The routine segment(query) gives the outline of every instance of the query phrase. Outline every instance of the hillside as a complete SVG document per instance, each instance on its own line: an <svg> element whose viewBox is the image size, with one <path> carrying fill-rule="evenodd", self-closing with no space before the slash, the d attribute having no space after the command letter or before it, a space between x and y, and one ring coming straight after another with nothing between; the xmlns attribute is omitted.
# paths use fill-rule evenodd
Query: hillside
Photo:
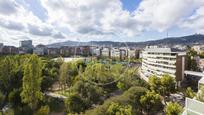
<svg viewBox="0 0 204 115"><path fill-rule="evenodd" d="M125 46L142 48L148 45L155 45L168 46L170 47L174 45L187 45L200 44L204 44L204 35L199 34L195 34L193 35L178 37L171 37L158 40L155 40L143 42L125 42L127 43L121 42L105 41L97 41L81 42L73 41L69 41L58 43L56 43L48 45L48 47L53 47L70 46L86 45L103 46L111 46L116 47Z"/></svg>

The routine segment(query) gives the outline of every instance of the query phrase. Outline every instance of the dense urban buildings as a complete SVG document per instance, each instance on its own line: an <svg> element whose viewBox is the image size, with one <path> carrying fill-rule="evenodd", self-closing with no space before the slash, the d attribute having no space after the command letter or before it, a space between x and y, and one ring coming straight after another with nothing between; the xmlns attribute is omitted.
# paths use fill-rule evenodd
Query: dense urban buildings
<svg viewBox="0 0 204 115"><path fill-rule="evenodd" d="M142 52L142 62L141 73L144 79L148 81L148 77L153 76L151 75L162 76L163 74L167 74L175 78L178 84L179 83L183 80L184 76L185 62L185 55L187 55L183 52L178 51L177 49L169 48L160 48L156 46L147 46Z"/></svg>
<svg viewBox="0 0 204 115"><path fill-rule="evenodd" d="M49 47L45 45L41 44L38 45L34 47L31 40L23 40L25 41L20 41L20 47L8 46L4 46L1 42L0 47L0 53L5 54L36 54L40 56L46 55L53 56L61 56L65 57L76 56L83 56L87 57L88 56L105 57L114 59L118 59L123 60L128 58L132 58L137 59L140 57L140 50L138 49L122 47L113 47L89 46L71 46L53 47Z"/></svg>
<svg viewBox="0 0 204 115"><path fill-rule="evenodd" d="M19 54L19 52L18 48L17 48L13 46L4 46L2 49L2 54Z"/></svg>

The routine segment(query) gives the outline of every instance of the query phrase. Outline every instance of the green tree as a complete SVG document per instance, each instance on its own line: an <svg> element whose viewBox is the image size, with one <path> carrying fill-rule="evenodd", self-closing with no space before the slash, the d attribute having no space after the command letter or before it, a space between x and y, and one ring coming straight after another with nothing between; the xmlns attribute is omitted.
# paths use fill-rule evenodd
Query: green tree
<svg viewBox="0 0 204 115"><path fill-rule="evenodd" d="M182 106L177 103L170 102L170 104L169 102L165 108L165 111L166 115L181 115L183 110Z"/></svg>
<svg viewBox="0 0 204 115"><path fill-rule="evenodd" d="M198 56L197 52L193 49L190 47L188 47L187 52L187 69L186 67L187 70L198 71L198 66L195 59L193 58L197 56Z"/></svg>
<svg viewBox="0 0 204 115"><path fill-rule="evenodd" d="M101 98L103 95L103 90L102 88L85 81L81 80L79 80L79 82L78 80L72 88L71 87L72 92L74 92L80 95L80 96L87 104L85 105L91 106L92 104L96 104L100 102L101 102Z"/></svg>
<svg viewBox="0 0 204 115"><path fill-rule="evenodd" d="M196 94L191 88L192 87L188 87L185 92L185 97L193 98L197 95Z"/></svg>
<svg viewBox="0 0 204 115"><path fill-rule="evenodd" d="M117 84L117 87L122 90L126 90L127 89L124 83L119 81Z"/></svg>
<svg viewBox="0 0 204 115"><path fill-rule="evenodd" d="M132 106L128 105L122 105L118 103L112 102L109 106L106 113L108 114L106 115L132 115L133 111L132 110Z"/></svg>
<svg viewBox="0 0 204 115"><path fill-rule="evenodd" d="M67 90L66 89L67 82L69 77L68 76L68 67L67 63L63 63L60 67L60 78L59 79L60 85L63 91Z"/></svg>
<svg viewBox="0 0 204 115"><path fill-rule="evenodd" d="M7 56L1 60L0 61L0 91L4 96L4 100L2 100L1 104L2 107L6 105L7 103L8 105L8 98L11 91L15 88L19 88L21 84L21 75L17 73L19 72L20 74L19 69L21 67L17 67L20 65L17 64L18 58L15 57L17 56L10 57L12 56Z"/></svg>
<svg viewBox="0 0 204 115"><path fill-rule="evenodd" d="M197 94L196 99L202 102L204 102L204 86L201 86L199 89L198 93Z"/></svg>
<svg viewBox="0 0 204 115"><path fill-rule="evenodd" d="M141 105L142 103L143 111L146 112L148 114L155 114L153 113L161 109L162 108L161 97L160 95L154 92L147 91L147 93L145 95L141 96L140 101Z"/></svg>
<svg viewBox="0 0 204 115"><path fill-rule="evenodd" d="M75 93L71 93L65 101L65 106L68 114L69 113L73 113L71 114L83 112L86 108L85 102L83 101L79 95Z"/></svg>
<svg viewBox="0 0 204 115"><path fill-rule="evenodd" d="M14 80L16 80L15 77L15 70L17 66L13 58L9 57L7 57L1 62L0 67L0 91L2 91L2 93L7 94L6 97L6 99L9 93L12 89L14 86L13 82L12 84L14 78Z"/></svg>
<svg viewBox="0 0 204 115"><path fill-rule="evenodd" d="M151 90L156 92L162 95L163 96L169 95L169 94L174 92L176 90L175 87L175 82L174 78L168 75L164 75L160 78L156 76L152 76L149 78L149 82L150 88Z"/></svg>
<svg viewBox="0 0 204 115"><path fill-rule="evenodd" d="M171 93L175 92L176 89L175 88L176 83L174 78L170 76L167 74L165 75L163 75L160 80L161 82L161 95L165 96L163 95L169 95Z"/></svg>
<svg viewBox="0 0 204 115"><path fill-rule="evenodd" d="M77 63L73 62L74 63L63 63L60 68L60 77L59 79L61 86L63 90L64 91L65 91L67 87L71 87L73 84L73 82L75 78L78 74L78 72Z"/></svg>
<svg viewBox="0 0 204 115"><path fill-rule="evenodd" d="M4 97L3 93L0 92L0 113L3 115L3 110L2 110L4 106L5 95Z"/></svg>
<svg viewBox="0 0 204 115"><path fill-rule="evenodd" d="M36 108L39 101L43 99L43 95L41 91L42 72L42 63L40 59L35 55L32 55L27 61L24 66L24 72L23 81L23 85L22 89L21 96L23 102L28 104L31 108L34 111Z"/></svg>
<svg viewBox="0 0 204 115"><path fill-rule="evenodd" d="M124 91L128 89L133 86L146 86L145 81L141 80L137 75L137 67L136 69L134 68L125 68L124 72L120 75L118 76L121 76L121 80L120 78L117 84L117 87L122 90Z"/></svg>
<svg viewBox="0 0 204 115"><path fill-rule="evenodd" d="M155 76L151 76L149 79L150 90L151 88L152 91L156 91L155 92L160 94L161 87L159 86L161 86L161 82L159 77Z"/></svg>
<svg viewBox="0 0 204 115"><path fill-rule="evenodd" d="M85 114L86 115L104 115L108 109L109 105L111 105L112 102L117 103L121 105L128 105L132 106L132 110L134 115L139 115L143 113L140 111L142 107L140 101L139 101L141 96L144 95L147 90L146 88L142 87L135 86L130 88L121 95L115 96L108 99L104 101L104 103L91 110L86 111Z"/></svg>
<svg viewBox="0 0 204 115"><path fill-rule="evenodd" d="M92 64L88 64L83 74L83 79L84 79L95 84L99 86L102 86L107 92L111 92L117 89L118 89L117 86L117 81L118 81L123 77L125 76L123 75L122 75L124 71L124 70L121 64L105 64L99 63L96 63Z"/></svg>
<svg viewBox="0 0 204 115"><path fill-rule="evenodd" d="M51 60L50 60L46 58L47 59L43 59L43 63L42 74L43 78L41 86L42 91L46 91L50 89L51 87L52 89L52 85L58 80L59 72L60 65L61 63Z"/></svg>
<svg viewBox="0 0 204 115"><path fill-rule="evenodd" d="M49 106L43 106L33 115L49 115L50 110Z"/></svg>
<svg viewBox="0 0 204 115"><path fill-rule="evenodd" d="M8 108L4 113L4 115L15 115L14 109L10 108Z"/></svg>
<svg viewBox="0 0 204 115"><path fill-rule="evenodd" d="M9 93L8 100L11 105L13 108L17 108L17 107L22 105L21 100L20 94L21 90L19 89L15 89Z"/></svg>
<svg viewBox="0 0 204 115"><path fill-rule="evenodd" d="M200 57L203 58L204 58L204 51L200 53Z"/></svg>

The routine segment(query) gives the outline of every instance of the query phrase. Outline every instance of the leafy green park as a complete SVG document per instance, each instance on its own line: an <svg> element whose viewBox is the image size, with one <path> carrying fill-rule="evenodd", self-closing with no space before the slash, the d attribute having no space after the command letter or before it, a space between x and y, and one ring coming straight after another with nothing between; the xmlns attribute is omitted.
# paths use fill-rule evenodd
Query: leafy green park
<svg viewBox="0 0 204 115"><path fill-rule="evenodd" d="M165 112L167 114L173 112L179 115L182 111L182 107L176 103L169 103L166 99L170 94L176 92L174 79L166 74L160 78L153 76L150 79L149 84L138 77L138 66L128 67L128 64L113 63L109 60L102 64L100 60L95 59L89 62L85 62L81 60L67 63L60 59L55 61L47 57L39 57L35 55L18 55L14 56L4 56L0 57L0 114L5 115L34 115L63 114L73 114L96 115L136 115L140 114L149 115ZM59 96L63 96L63 98L47 95L50 92ZM190 96L193 95L189 93Z"/></svg>

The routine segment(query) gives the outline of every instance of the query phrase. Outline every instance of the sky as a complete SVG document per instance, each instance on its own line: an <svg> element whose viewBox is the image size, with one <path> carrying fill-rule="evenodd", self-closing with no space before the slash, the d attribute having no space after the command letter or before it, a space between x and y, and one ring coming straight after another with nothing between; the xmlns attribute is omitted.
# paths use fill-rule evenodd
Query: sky
<svg viewBox="0 0 204 115"><path fill-rule="evenodd" d="M167 37L168 32L168 37L172 37L188 35L197 33L204 34L204 0L0 0L0 41L6 45L11 45L18 46L20 40L33 40L34 45L41 44L48 44L70 40L77 41L116 41L125 42L129 41L136 42L160 39Z"/></svg>

